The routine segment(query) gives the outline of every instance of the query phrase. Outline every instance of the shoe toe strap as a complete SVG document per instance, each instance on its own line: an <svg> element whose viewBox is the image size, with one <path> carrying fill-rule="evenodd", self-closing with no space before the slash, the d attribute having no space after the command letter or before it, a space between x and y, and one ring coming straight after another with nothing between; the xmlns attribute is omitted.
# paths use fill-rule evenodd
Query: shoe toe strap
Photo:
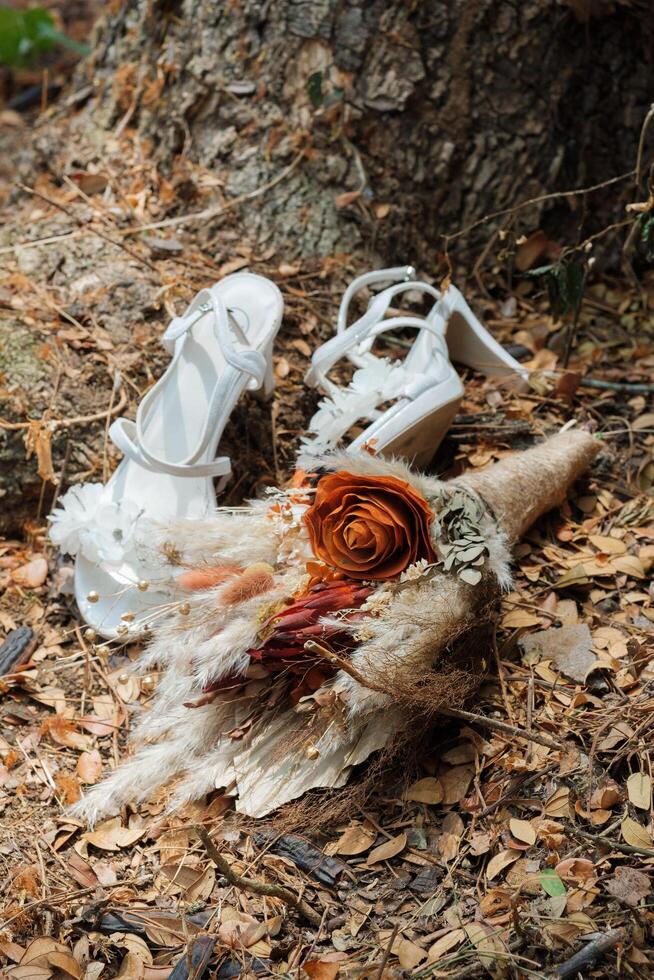
<svg viewBox="0 0 654 980"><path fill-rule="evenodd" d="M263 384L267 368L266 358L259 350L248 346L248 339L233 313L224 304L215 286L208 289L201 290L182 316L173 318L161 339L161 343L169 353L174 354L177 340L185 334L204 316L209 313L213 313L213 328L226 362L251 377L253 387L259 387ZM234 344L235 335L245 349L237 349Z"/></svg>

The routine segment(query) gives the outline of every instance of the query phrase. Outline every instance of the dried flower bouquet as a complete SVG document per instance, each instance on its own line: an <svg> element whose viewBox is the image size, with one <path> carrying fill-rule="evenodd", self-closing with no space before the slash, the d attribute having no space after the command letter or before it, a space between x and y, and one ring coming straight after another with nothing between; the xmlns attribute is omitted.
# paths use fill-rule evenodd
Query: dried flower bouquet
<svg viewBox="0 0 654 980"><path fill-rule="evenodd" d="M600 444L584 430L565 431L522 453L516 453L483 470L446 483L414 472L403 464L367 455L335 454L321 458L318 471L293 488L235 510L222 510L210 519L148 529L147 538L162 563L172 562L177 598L158 624L137 668L162 671L155 699L136 730L136 754L78 803L78 812L92 821L130 801L148 799L162 784L174 784L172 807L220 788L233 795L238 812L261 817L313 788L344 786L352 769L429 711L460 706L482 677L483 647L456 657L454 641L476 626L491 603L511 584L510 547L538 516L561 502L573 481L588 467Z"/></svg>

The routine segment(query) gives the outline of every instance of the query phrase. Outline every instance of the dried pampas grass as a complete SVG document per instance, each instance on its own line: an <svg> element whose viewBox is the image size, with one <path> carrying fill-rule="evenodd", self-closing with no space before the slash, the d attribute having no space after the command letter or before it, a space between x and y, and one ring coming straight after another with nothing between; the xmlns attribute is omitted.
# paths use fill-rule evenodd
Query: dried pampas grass
<svg viewBox="0 0 654 980"><path fill-rule="evenodd" d="M174 783L173 808L220 787L234 796L237 812L259 818L315 789L344 787L353 768L389 746L407 746L417 733L424 732L444 708L460 707L475 690L488 667L487 645L478 636L502 590L511 586L509 545L541 514L562 500L570 485L590 463L599 445L587 432L564 432L523 453L516 453L483 470L446 483L410 471L404 464L366 455L337 454L322 459L323 467L376 476L389 474L409 483L436 509L460 491L478 516L484 558L472 585L453 567L447 572L441 564L375 592L353 618L345 620L337 613L323 621L350 633L355 648L347 660L325 647L325 661L334 676L295 705L289 696L302 679L289 668L269 677L252 672L248 651L256 647L270 614L306 588L306 539L301 532L301 515L260 502L199 522L186 522L152 531L161 554L174 555L176 564L205 574L200 590L179 590L185 607L162 623L136 669L159 665L162 678L149 712L143 716L135 734L137 753L78 803L76 813L92 822L128 802L144 801L162 785ZM219 690L235 675L244 678L237 689ZM218 567L232 570L226 576L210 575Z"/></svg>

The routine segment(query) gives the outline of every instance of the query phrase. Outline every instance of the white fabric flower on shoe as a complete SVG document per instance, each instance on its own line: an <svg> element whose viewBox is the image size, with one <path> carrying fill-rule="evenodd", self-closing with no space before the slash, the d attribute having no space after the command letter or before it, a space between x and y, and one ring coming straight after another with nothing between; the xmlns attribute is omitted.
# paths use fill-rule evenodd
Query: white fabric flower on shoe
<svg viewBox="0 0 654 980"><path fill-rule="evenodd" d="M61 499L60 504L49 517L50 525L50 539L62 552L73 556L80 554L91 562L98 564L121 565L133 551L136 543L135 532L141 509L129 499L117 503L106 499L105 488L102 484L81 484L70 489Z"/></svg>
<svg viewBox="0 0 654 980"><path fill-rule="evenodd" d="M407 370L403 362L368 355L365 365L355 371L349 386L340 389L332 385L327 396L319 402L318 409L309 423L309 435L302 439L302 450L310 454L319 454L336 445L352 426L360 420L374 421L381 413L378 406L403 396L411 384L418 376Z"/></svg>

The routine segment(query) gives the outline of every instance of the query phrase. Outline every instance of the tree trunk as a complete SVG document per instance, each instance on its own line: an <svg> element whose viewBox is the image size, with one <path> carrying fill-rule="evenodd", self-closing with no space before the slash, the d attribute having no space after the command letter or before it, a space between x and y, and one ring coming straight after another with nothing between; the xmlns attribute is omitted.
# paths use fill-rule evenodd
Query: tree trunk
<svg viewBox="0 0 654 980"><path fill-rule="evenodd" d="M194 219L181 236L199 261L251 243L259 256L274 253L276 266L291 257L350 253L350 268L409 262L436 278L447 271L444 237L528 198L600 182L633 169L640 128L652 93L643 10L638 5L585 0L555 3L538 0L232 0L112 0L93 40L94 55L78 70L76 91L37 126L34 143L42 168L36 175L34 154L18 149L5 173L34 185L37 176L62 189L62 174L85 168L102 171L106 159L120 154L120 133L133 129L141 139L144 188L152 154L159 164L145 223L185 216L215 203L212 219ZM0 415L14 425L26 418L64 419L102 415L112 403L112 350L120 351L121 371L128 363L130 403L159 375L162 365L144 344L155 346L165 318L161 297L176 279L174 266L164 275L165 261L139 262L87 229L91 221L112 221L91 203L69 195L67 212L14 191L0 243L5 252L18 242L69 233L82 223L80 238L15 252L15 273L0 298L9 315L0 317ZM520 210L511 227L513 238L542 227L565 246L624 215L624 204L634 192L632 178L590 195L558 199L543 216L540 206ZM35 456L25 460L25 429L0 427L0 526L9 530L34 513L43 493ZM69 440L66 480L102 478L107 469L105 422L51 427L55 473L59 474ZM492 234L511 219L478 225L452 242L447 254L461 283ZM270 432L253 433L254 410L238 408L227 436L239 453L244 433L278 479L277 455L271 467ZM280 428L297 432L310 402L298 382L293 395L294 418L281 417ZM188 158L210 169L209 194L199 194ZM210 280L210 266L195 275L196 288ZM255 490L256 477L238 485L244 495ZM61 363L52 344L54 333L67 358ZM33 322L17 323L20 309L29 310ZM120 163L113 172L121 207ZM52 486L42 498L44 514L52 501ZM171 193L161 193L163 173Z"/></svg>
<svg viewBox="0 0 654 980"><path fill-rule="evenodd" d="M292 253L329 255L367 246L387 261L434 263L444 238L496 210L557 190L594 184L633 169L641 122L654 93L647 49L652 31L634 7L600 0L453 0L449 2L401 0L240 0L220 4L202 0L131 0L103 22L90 74L103 82L93 117L106 126L127 121L152 141L160 158L168 162L187 154L218 172L227 197L256 193L305 151L296 168L275 186L241 208L242 223L248 234L286 244ZM552 207L549 224L564 245L624 214L624 184L593 195L587 208L579 198ZM541 209L522 211L515 227L519 233L537 228ZM460 254L489 240L486 225L460 241Z"/></svg>

